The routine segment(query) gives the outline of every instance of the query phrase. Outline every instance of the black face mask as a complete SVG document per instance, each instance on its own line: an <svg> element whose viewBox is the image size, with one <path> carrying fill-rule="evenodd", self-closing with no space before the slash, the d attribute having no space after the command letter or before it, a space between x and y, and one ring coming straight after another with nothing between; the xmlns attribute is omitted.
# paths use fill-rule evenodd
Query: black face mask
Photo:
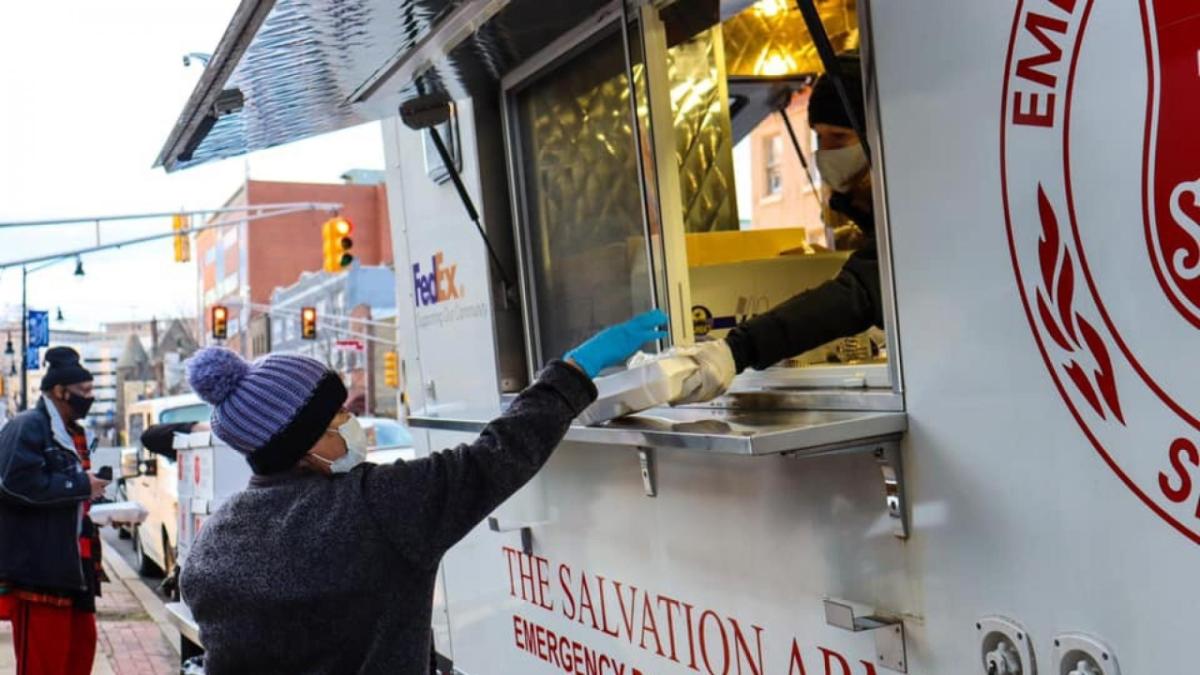
<svg viewBox="0 0 1200 675"><path fill-rule="evenodd" d="M94 402L94 398L81 396L73 392L68 392L68 397L66 403L71 410L77 421L86 418Z"/></svg>

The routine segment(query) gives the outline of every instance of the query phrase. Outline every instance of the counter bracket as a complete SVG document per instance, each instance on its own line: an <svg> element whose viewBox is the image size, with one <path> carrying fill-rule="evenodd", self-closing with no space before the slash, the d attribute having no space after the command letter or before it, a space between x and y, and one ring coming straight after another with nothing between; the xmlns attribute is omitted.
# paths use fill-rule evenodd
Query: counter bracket
<svg viewBox="0 0 1200 675"><path fill-rule="evenodd" d="M900 445L897 439L887 438L866 442L853 442L825 447L816 451L798 452L784 452L784 456L799 459L840 454L859 454L869 452L873 454L882 478L883 490L884 510L890 520L894 536L903 540L908 540L910 529L908 510L909 506L905 485Z"/></svg>
<svg viewBox="0 0 1200 675"><path fill-rule="evenodd" d="M644 447L638 447L638 455L641 475L645 496L653 498L657 496L657 483L655 453L654 448Z"/></svg>
<svg viewBox="0 0 1200 675"><path fill-rule="evenodd" d="M523 553L527 556L533 556L532 527L530 524L520 524L502 525L497 517L491 516L487 520L488 527L492 532L503 533L515 531L520 531L521 544Z"/></svg>
<svg viewBox="0 0 1200 675"><path fill-rule="evenodd" d="M826 598L824 602L826 621L828 625L854 632L872 632L875 638L876 650L876 663L882 668L907 674L905 630L903 622L898 619L880 616L856 616L852 606Z"/></svg>
<svg viewBox="0 0 1200 675"><path fill-rule="evenodd" d="M908 539L910 528L908 510L909 506L905 486L901 450L898 442L881 443L873 452L882 475L886 510L892 521L893 533L899 539Z"/></svg>

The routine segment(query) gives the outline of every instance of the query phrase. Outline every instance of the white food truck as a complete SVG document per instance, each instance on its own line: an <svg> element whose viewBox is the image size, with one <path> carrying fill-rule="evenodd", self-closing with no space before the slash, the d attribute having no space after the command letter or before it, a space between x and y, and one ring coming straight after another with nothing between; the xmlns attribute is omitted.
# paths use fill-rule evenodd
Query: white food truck
<svg viewBox="0 0 1200 675"><path fill-rule="evenodd" d="M732 148L781 105L802 101L821 65L821 33L835 51L861 54L884 314L882 328L736 379L731 393L707 405L656 408L599 426L574 426L541 474L445 556L435 606L435 645L444 670L475 675L522 673L856 675L903 672L925 675L1140 675L1197 672L1193 626L1169 617L1200 601L1200 389L1194 345L1200 320L1200 136L1192 128L1200 110L1200 10L1185 0L798 0L635 0L460 0L321 2L244 0L158 159L170 171L370 120L381 120L400 303L399 328L410 423L419 455L470 440L547 361L604 326L656 305L671 315L670 346L722 337L731 325L835 274L846 256L833 217L770 234L755 228L758 206L740 201L739 181L752 181L751 201L778 177L746 175ZM439 127L498 261L492 261L426 131L406 129L396 114L401 104L436 91L454 99L453 119ZM808 31L801 8L820 16L824 31ZM793 147L811 159L811 142L802 133Z"/></svg>

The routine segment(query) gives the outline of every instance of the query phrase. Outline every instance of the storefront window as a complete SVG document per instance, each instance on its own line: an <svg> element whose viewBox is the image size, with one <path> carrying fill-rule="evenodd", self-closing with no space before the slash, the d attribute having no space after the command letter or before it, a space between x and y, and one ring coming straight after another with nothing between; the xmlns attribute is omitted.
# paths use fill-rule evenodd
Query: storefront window
<svg viewBox="0 0 1200 675"><path fill-rule="evenodd" d="M783 156L783 137L777 134L766 139L765 148L765 160L764 164L765 174L765 196L769 197L778 195L782 192L783 182L782 160Z"/></svg>

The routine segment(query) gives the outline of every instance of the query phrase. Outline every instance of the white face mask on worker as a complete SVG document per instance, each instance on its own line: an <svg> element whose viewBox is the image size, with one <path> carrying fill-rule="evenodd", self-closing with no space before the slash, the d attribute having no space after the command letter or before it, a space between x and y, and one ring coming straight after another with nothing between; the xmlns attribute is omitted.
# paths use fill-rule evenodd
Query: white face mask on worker
<svg viewBox="0 0 1200 675"><path fill-rule="evenodd" d="M329 465L332 474L347 473L357 466L363 463L367 459L368 441L367 434L355 416L350 419L335 429L328 429L326 433L336 433L342 438L346 446L346 454L332 461L314 454L313 456Z"/></svg>
<svg viewBox="0 0 1200 675"><path fill-rule="evenodd" d="M857 143L841 148L816 151L815 156L816 163L822 180L836 192L843 193L849 192L855 182L869 167L869 163L861 144Z"/></svg>

